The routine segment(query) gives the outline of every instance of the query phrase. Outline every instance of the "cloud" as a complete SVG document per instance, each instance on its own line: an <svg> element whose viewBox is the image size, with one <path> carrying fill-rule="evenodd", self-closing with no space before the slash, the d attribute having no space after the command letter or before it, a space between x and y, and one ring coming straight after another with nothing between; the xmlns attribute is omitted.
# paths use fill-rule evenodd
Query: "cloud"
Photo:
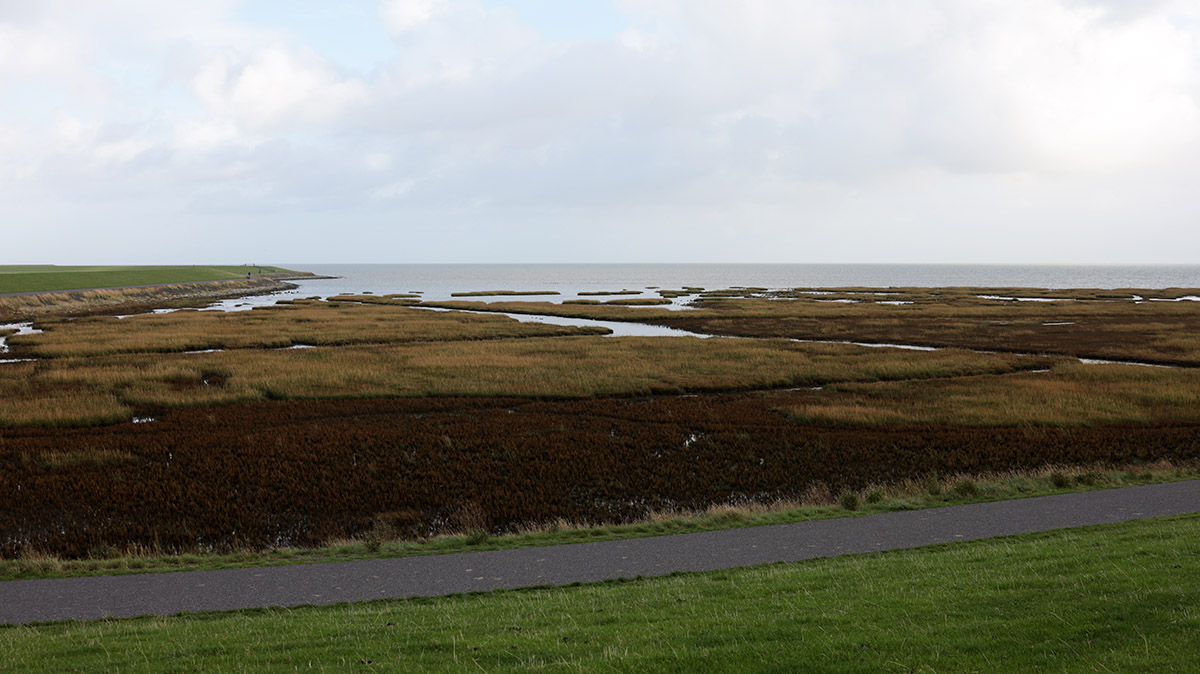
<svg viewBox="0 0 1200 674"><path fill-rule="evenodd" d="M246 23L234 1L188 4L122 0L101 7L64 0L0 5L0 192L16 213L59 213L55 226L64 235L99 202L111 209L111 227L121 227L120 212L176 214L179 222L214 223L241 216L273 232L302 222L372 222L377 238L407 240L417 231L432 250L456 251L438 232L504 229L535 242L546 260L573 253L572 241L612 222L628 223L629 234L664 243L686 238L692 256L852 255L855 250L920 254L899 241L947 241L943 250L979 256L963 238L1016 219L1043 233L1062 257L1083 223L1112 234L1141 211L1169 230L1197 210L1188 186L1172 178L1194 167L1200 137L1200 11L1187 2L1132 3L1115 0L883 0L849 3L836 0L614 0L626 25L610 38L549 39L502 6L470 0L395 0L345 7L375 20L392 51L371 69L344 70L336 48L357 36L326 36L320 51L290 30ZM850 246L827 232L844 230L888 245ZM1028 249L1008 242L988 248L988 255L1022 256ZM620 240L588 247L589 255L621 255ZM505 255L508 245L494 240L471 249Z"/></svg>
<svg viewBox="0 0 1200 674"><path fill-rule="evenodd" d="M193 91L214 117L230 117L253 128L286 124L294 120L317 123L333 120L348 107L366 100L367 93L362 83L338 74L316 55L305 50L295 51L280 45L270 45L243 58L231 57L218 57L201 68L192 81Z"/></svg>
<svg viewBox="0 0 1200 674"><path fill-rule="evenodd" d="M388 30L397 34L406 32L428 22L437 10L442 8L445 0L386 0L380 4L379 13Z"/></svg>

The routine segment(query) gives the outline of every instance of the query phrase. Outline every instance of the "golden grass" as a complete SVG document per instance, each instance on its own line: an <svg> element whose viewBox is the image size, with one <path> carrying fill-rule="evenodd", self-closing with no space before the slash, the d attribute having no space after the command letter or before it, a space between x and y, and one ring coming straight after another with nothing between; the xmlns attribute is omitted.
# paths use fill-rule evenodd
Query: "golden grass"
<svg viewBox="0 0 1200 674"><path fill-rule="evenodd" d="M38 355L48 361L0 365L0 425L103 423L130 418L133 406L189 406L285 398L408 396L513 396L554 398L841 384L803 397L785 411L800 420L866 424L1070 425L1195 419L1200 392L1195 371L1057 364L1052 373L897 384L878 383L998 374L1051 366L1055 358L973 353L954 349L920 352L769 340L666 338L548 338L603 330L517 322L505 316L456 312L435 312L403 306L412 298L355 296L333 303L299 300L290 305L237 313L195 312L43 322L44 334L9 337L19 355ZM974 342L1001 339L1014 348L1052 338L1065 345L1108 344L1114 357L1200 358L1200 333L1182 328L1197 320L1200 307L1193 302L1135 304L1097 299L1054 304L983 301L960 289L939 289L967 299L922 305L828 304L802 299L717 299L705 301L706 308L682 313L653 308L518 302L438 304L475 309L680 324L722 332L778 333L815 338L913 342ZM311 350L264 351L297 344L325 345ZM180 353L204 349L229 349L218 353ZM1071 322L1073 326L1043 326L1045 322Z"/></svg>
<svg viewBox="0 0 1200 674"><path fill-rule="evenodd" d="M53 425L68 425L113 423L129 420L132 414L131 409L123 404L111 393L89 390L58 392L33 392L27 397L14 396L10 388L4 392L3 403L0 407L0 426Z"/></svg>
<svg viewBox="0 0 1200 674"><path fill-rule="evenodd" d="M385 306L301 301L288 305L233 312L182 311L164 314L143 314L125 318L103 317L40 323L45 333L10 338L10 344L40 358L55 358L153 352L175 352L212 349L281 348L296 345L336 345L509 338L532 336L606 334L607 328L579 328L536 323L522 323L504 316L428 311L382 302Z"/></svg>
<svg viewBox="0 0 1200 674"><path fill-rule="evenodd" d="M1062 362L1046 373L1023 373L932 381L914 381L898 385L890 382L837 384L802 396L796 403L780 408L798 421L842 423L861 425L940 424L984 426L1086 426L1115 423L1142 423L1158 421L1200 422L1200 371L1124 365L1087 365Z"/></svg>
<svg viewBox="0 0 1200 674"><path fill-rule="evenodd" d="M681 338L609 338L579 337L491 341L441 342L268 351L248 349L196 354L128 354L86 358L60 358L0 372L0 395L12 402L6 424L92 422L130 417L126 405L191 406L270 399L401 396L506 396L554 398L820 385L828 382L937 377L1011 371L1048 365L1050 360L1012 355L986 355L950 350L936 352L886 351L846 345L802 344L781 340L753 340ZM46 408L51 400L61 400L59 407ZM43 421L36 412L42 408L49 414Z"/></svg>
<svg viewBox="0 0 1200 674"><path fill-rule="evenodd" d="M439 302L431 305L487 311L554 315L616 321L645 322L704 333L744 336L896 343L1012 351L1069 354L1087 357L1200 366L1200 301L1133 303L1132 295L1172 297L1198 293L1192 289L1095 291L1034 291L1030 289L945 288L890 290L855 289L830 295L779 293L770 298L747 297L752 291L732 290L700 299L691 310L683 312L652 308L633 308L601 304L555 304L543 302ZM980 299L975 295L1011 292L1020 296L1070 294L1089 299L1055 302L1022 302ZM912 301L903 305L878 304L878 301ZM854 303L829 302L837 298L854 299Z"/></svg>

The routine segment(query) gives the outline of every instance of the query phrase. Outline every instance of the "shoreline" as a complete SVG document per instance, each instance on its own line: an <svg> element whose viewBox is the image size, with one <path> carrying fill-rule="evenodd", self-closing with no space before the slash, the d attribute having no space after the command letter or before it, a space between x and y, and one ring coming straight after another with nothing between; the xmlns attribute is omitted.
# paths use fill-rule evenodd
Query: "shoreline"
<svg viewBox="0 0 1200 674"><path fill-rule="evenodd" d="M0 293L0 298L21 297L58 294L81 293L99 291L126 290L167 287L172 286L227 283L235 281L256 279L223 279L221 280L147 284L119 286L108 286L70 289L30 291L10 293ZM320 280L341 278L336 276L312 275L289 275L287 276L264 276L258 278L276 281L307 280Z"/></svg>
<svg viewBox="0 0 1200 674"><path fill-rule="evenodd" d="M0 322L16 322L52 318L78 317L116 313L133 313L161 308L180 308L222 300L263 295L296 289L300 287L288 281L333 278L312 274L291 274L252 278L110 287L0 294Z"/></svg>

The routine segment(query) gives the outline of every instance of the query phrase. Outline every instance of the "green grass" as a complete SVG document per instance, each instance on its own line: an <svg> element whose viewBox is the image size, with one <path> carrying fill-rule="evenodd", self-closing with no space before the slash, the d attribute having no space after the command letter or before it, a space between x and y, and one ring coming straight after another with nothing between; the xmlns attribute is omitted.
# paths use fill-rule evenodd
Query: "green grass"
<svg viewBox="0 0 1200 674"><path fill-rule="evenodd" d="M1105 469L1094 466L1052 466L1040 470L984 475L934 477L868 487L858 492L844 492L837 496L816 488L804 500L740 506L715 506L697 512L660 512L634 524L580 525L559 521L507 535L481 536L472 532L462 532L419 541L392 540L383 532L372 531L359 540L338 541L319 548L289 548L221 554L193 553L179 555L143 554L87 559L62 559L48 555L0 561L0 581L45 578L57 578L189 570L204 570L416 556L472 551L510 549L644 537L786 523L999 500L1199 478L1197 467L1164 463ZM47 463L95 459L80 453L57 454L44 459ZM120 455L96 457L103 461L120 461ZM852 496L854 508L846 507Z"/></svg>
<svg viewBox="0 0 1200 674"><path fill-rule="evenodd" d="M288 269L268 266L66 266L43 265L17 265L13 266L0 266L0 294L11 293L52 291L221 280L244 278L248 272L253 275L291 273Z"/></svg>
<svg viewBox="0 0 1200 674"><path fill-rule="evenodd" d="M11 671L368 671L523 671L1022 672L1193 671L1200 656L1200 616L1195 599L1200 590L1200 517L1188 516L1012 537L904 551L634 581L417 600L78 623L0 629L0 648Z"/></svg>

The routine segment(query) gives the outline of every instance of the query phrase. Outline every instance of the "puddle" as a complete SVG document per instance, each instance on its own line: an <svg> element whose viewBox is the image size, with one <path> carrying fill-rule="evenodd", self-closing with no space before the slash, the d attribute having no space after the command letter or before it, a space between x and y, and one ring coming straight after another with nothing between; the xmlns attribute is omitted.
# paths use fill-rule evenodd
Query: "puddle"
<svg viewBox="0 0 1200 674"><path fill-rule="evenodd" d="M830 303L859 303L859 300L847 299L816 299L815 302Z"/></svg>
<svg viewBox="0 0 1200 674"><path fill-rule="evenodd" d="M148 423L156 421L155 417L135 417L130 421L135 424Z"/></svg>
<svg viewBox="0 0 1200 674"><path fill-rule="evenodd" d="M0 331L14 331L14 335L19 335L42 334L42 330L34 328L32 322L23 322L19 323L0 324ZM7 337L12 335L0 335L0 354L7 353L10 349L7 344ZM35 359L10 359L6 360L0 360L0 363L13 362L26 362Z"/></svg>
<svg viewBox="0 0 1200 674"><path fill-rule="evenodd" d="M1192 301L1200 301L1200 296L1183 296L1176 298L1152 298L1148 301L1157 302L1169 302Z"/></svg>
<svg viewBox="0 0 1200 674"><path fill-rule="evenodd" d="M842 344L859 346L871 348L893 348L918 351L938 351L939 347L934 347L911 345L884 343L872 343L838 340L819 340L793 339L789 341L801 343L836 344Z"/></svg>
<svg viewBox="0 0 1200 674"><path fill-rule="evenodd" d="M878 300L875 304L894 305L905 305L914 304L914 301L898 300Z"/></svg>
<svg viewBox="0 0 1200 674"><path fill-rule="evenodd" d="M217 349L212 349L192 350L181 352L184 354L196 354L213 353L222 352L226 349L215 348Z"/></svg>
<svg viewBox="0 0 1200 674"><path fill-rule="evenodd" d="M644 324L615 321L606 321L582 318L573 318L554 316L508 313L488 311L448 309L434 307L418 307L416 308L432 311L464 311L468 313L475 313L507 316L521 322L528 322L577 327L604 327L613 331L606 337L643 336L676 336L706 338L714 335L696 333L678 329Z"/></svg>
<svg viewBox="0 0 1200 674"><path fill-rule="evenodd" d="M1079 361L1085 365L1134 365L1144 367L1169 367L1174 368L1174 365L1160 365L1156 362L1113 361L1106 359L1079 359Z"/></svg>
<svg viewBox="0 0 1200 674"><path fill-rule="evenodd" d="M1075 322L1047 322L1041 324L1044 326L1060 326L1075 325Z"/></svg>
<svg viewBox="0 0 1200 674"><path fill-rule="evenodd" d="M0 324L0 330L15 330L15 335L42 334L44 331L34 328L32 322L19 322L21 323Z"/></svg>
<svg viewBox="0 0 1200 674"><path fill-rule="evenodd" d="M306 344L296 344L286 347L282 347L278 350L288 350L305 349L309 349L316 348L316 345Z"/></svg>
<svg viewBox="0 0 1200 674"><path fill-rule="evenodd" d="M1002 296L994 295L976 295L977 298L994 300L1009 301L1045 302L1075 301L1074 298L1045 298L1023 297Z"/></svg>
<svg viewBox="0 0 1200 674"><path fill-rule="evenodd" d="M0 364L18 363L27 362L34 362L38 359L30 358L18 358L14 359L0 359Z"/></svg>

